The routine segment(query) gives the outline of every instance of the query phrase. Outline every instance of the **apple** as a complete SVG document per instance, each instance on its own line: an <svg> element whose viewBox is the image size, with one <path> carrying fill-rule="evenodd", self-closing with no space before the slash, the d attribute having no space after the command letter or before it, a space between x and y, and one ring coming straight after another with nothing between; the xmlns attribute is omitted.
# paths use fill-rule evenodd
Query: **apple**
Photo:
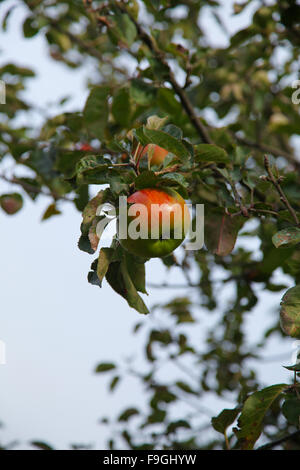
<svg viewBox="0 0 300 470"><path fill-rule="evenodd" d="M158 166L162 164L169 151L157 145L153 144L148 144L144 149L141 156L143 157L144 156L150 152L152 152L152 156L150 161L150 165L156 165Z"/></svg>
<svg viewBox="0 0 300 470"><path fill-rule="evenodd" d="M190 216L188 208L183 198L174 190L170 188L165 189L147 188L135 192L127 198L128 207L126 221L122 220L122 224L126 222L126 238L119 237L120 243L124 249L135 255L147 258L158 257L163 257L169 254L177 248L185 238L190 224ZM144 231L147 238L135 237L131 231L133 225L138 235ZM120 229L121 217L119 217L118 226L118 231L120 235Z"/></svg>

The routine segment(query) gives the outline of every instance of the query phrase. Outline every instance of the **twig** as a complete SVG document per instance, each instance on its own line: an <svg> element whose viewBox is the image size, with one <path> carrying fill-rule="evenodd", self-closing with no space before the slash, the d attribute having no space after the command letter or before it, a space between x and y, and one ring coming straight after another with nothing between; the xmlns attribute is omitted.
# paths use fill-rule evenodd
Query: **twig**
<svg viewBox="0 0 300 470"><path fill-rule="evenodd" d="M272 442L266 444L257 448L256 450L265 450L272 449L272 448L298 436L300 436L300 430L299 430L295 432L282 438Z"/></svg>
<svg viewBox="0 0 300 470"><path fill-rule="evenodd" d="M275 156L280 156L285 158L291 164L297 169L300 170L300 162L295 159L295 157L285 150L272 146L267 145L241 137L237 136L236 134L232 134L235 139L236 140L240 143L251 148L255 148L265 153L265 152L271 154Z"/></svg>
<svg viewBox="0 0 300 470"><path fill-rule="evenodd" d="M51 197L56 200L61 199L70 202L74 202L73 199L69 198L65 196L61 196L57 197L58 196L53 193L49 192L28 183L19 179L14 176L10 178L7 177L1 173L0 178L3 180L11 184L15 184L21 186L25 191L43 195L49 197Z"/></svg>
<svg viewBox="0 0 300 470"><path fill-rule="evenodd" d="M168 76L168 80L172 86L175 92L178 96L184 109L189 117L193 125L202 139L206 143L212 143L211 139L206 128L197 116L193 107L186 93L183 89L178 83L166 59L165 53L159 49L156 42L153 37L148 34L133 17L127 9L124 4L118 3L117 6L122 12L127 14L135 25L139 37L148 47L158 61L164 66L167 71Z"/></svg>
<svg viewBox="0 0 300 470"><path fill-rule="evenodd" d="M286 207L295 221L296 225L299 225L299 220L297 215L295 211L290 204L280 185L280 179L276 179L271 169L268 157L265 154L264 159L264 165L268 175L268 180L273 184L280 196L280 199Z"/></svg>

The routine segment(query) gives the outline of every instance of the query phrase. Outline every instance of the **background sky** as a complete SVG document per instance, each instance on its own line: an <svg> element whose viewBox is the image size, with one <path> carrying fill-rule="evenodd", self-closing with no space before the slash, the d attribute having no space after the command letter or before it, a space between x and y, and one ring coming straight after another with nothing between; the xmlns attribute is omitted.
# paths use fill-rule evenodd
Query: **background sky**
<svg viewBox="0 0 300 470"><path fill-rule="evenodd" d="M57 448L67 448L70 443L90 443L104 449L107 432L98 422L100 416L118 413L123 406L138 405L142 398L135 382L130 380L120 386L120 393L110 397L106 391L107 378L93 374L93 369L98 362L142 355L142 339L132 335L132 328L138 320L151 326L151 316L140 316L105 284L101 290L87 283L86 275L93 258L77 248L81 215L72 206L62 205L63 214L41 223L41 215L50 202L42 195L35 204L26 197L24 210L10 218L0 211L0 261L0 290L1 294L0 339L6 342L7 364L0 366L0 419L5 425L0 431L0 441L4 443L17 439L20 443L18 448L26 448L30 439L46 440ZM0 32L0 64L11 61L23 66L33 67L38 77L31 81L25 99L55 115L56 109L48 105L67 95L72 95L72 100L66 104L65 110L82 109L87 95L86 83L92 72L92 66L87 65L83 70L71 70L49 58L44 38L39 35L29 40L24 40L21 34L21 26L26 10L20 6L12 15L7 33ZM279 356L280 360L262 363L258 369L266 385L287 380L291 376L280 365L291 361L293 340L278 341L274 338L270 344L265 356ZM249 341L257 341L262 327L272 323L280 295L264 295L248 322ZM229 31L236 31L246 26L251 16L251 8L237 17L231 17L231 1L226 0L221 14ZM211 43L217 45L226 44L227 38L207 12L200 21ZM189 291L159 290L149 289L148 305L165 302L176 294L189 295ZM147 275L150 282L158 283L164 281L165 271L160 260L152 260L147 266ZM208 396L206 405L217 414L227 402L217 402ZM182 283L180 272L175 270L168 281ZM15 2L0 3L0 18L9 6ZM193 331L194 341L202 341L203 332ZM0 182L1 193L11 188ZM229 287L224 293L224 303L230 295ZM40 116L32 114L32 119L38 122ZM252 241L254 251L258 246ZM282 282L282 274L276 273Z"/></svg>

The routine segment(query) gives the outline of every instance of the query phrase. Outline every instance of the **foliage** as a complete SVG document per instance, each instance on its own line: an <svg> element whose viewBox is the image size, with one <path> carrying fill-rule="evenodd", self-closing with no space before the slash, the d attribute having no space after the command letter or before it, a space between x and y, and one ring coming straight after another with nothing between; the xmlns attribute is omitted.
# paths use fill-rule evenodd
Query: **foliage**
<svg viewBox="0 0 300 470"><path fill-rule="evenodd" d="M61 214L65 202L74 204L83 215L79 248L90 254L97 252L100 239L96 226L108 216L97 211L100 204L117 204L118 197L146 187L172 187L193 204L205 204L205 247L201 250L183 252L180 261L173 255L161 259L168 271L180 269L187 282L186 287L195 290L195 301L179 296L166 304L150 309L155 325L152 329L141 320L135 331L145 330L147 370L140 372L134 367L102 362L95 371L111 373L110 390L115 391L125 375L132 374L138 378L148 405L146 412L130 405L118 415L119 430L110 441L110 447L121 445L136 449L157 448L253 448L260 435L264 441L270 439L283 448L299 449L299 403L298 366L292 370L295 379L292 384L269 385L260 383L256 371L248 365L260 359L260 354L271 337L285 334L299 338L300 266L300 221L299 163L292 143L300 128L299 105L293 103L291 86L297 64L299 44L299 6L293 0L261 5L251 0L234 4L234 15L243 15L251 5L255 10L249 25L233 34L228 33L222 21L220 2L211 0L161 1L53 1L25 0L27 15L23 24L24 37L45 36L52 59L74 68L84 67L88 60L94 61L95 73L84 108L75 112L65 112L45 120L40 128L19 124L18 117L30 112L35 107L23 99L25 86L35 76L32 70L8 62L0 68L0 78L6 82L6 105L0 107L0 165L12 160L16 169L26 168L27 172L1 170L0 177L12 185L12 191L0 195L0 206L8 215L16 214L29 197L33 200L45 196L50 200L42 219ZM128 255L115 237L110 248L101 248L88 275L89 283L101 287L104 278L139 313L149 312L141 295L146 293L145 260ZM283 292L287 287L276 283L273 276L276 269L289 276L291 287L283 297L281 309L282 332L279 323L279 305L270 330L261 332L256 344L249 345L245 330L246 318L259 302L260 291ZM227 37L227 45L221 48L210 45L201 21L207 8ZM146 144L156 144L168 150L169 155L160 167L149 168L140 156ZM211 395L237 404L222 411L211 422L202 415L213 415L201 404ZM192 340L195 331L201 331L201 316L209 316L213 323L201 344ZM244 235L259 242L259 249L253 250L254 243L235 245ZM7 28L14 17L14 5L3 18L3 29ZM229 303L224 305L220 291L229 288L232 293ZM165 363L175 368L174 378L162 372ZM275 59L283 47L288 52L275 67ZM135 66L133 74L123 64L130 60ZM99 191L93 198L90 185L99 185ZM191 414L183 403L194 409ZM231 428L237 418L237 428Z"/></svg>

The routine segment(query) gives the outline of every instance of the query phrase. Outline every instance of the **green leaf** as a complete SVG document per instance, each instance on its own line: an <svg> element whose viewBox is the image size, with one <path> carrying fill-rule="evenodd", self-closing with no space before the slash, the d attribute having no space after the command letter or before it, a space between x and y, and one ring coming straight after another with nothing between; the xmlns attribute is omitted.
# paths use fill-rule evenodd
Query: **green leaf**
<svg viewBox="0 0 300 470"><path fill-rule="evenodd" d="M106 280L114 290L124 298L126 299L129 305L140 313L145 314L149 313L148 309L139 295L133 282L129 274L124 257L121 261L117 261L110 263L109 267L106 274Z"/></svg>
<svg viewBox="0 0 300 470"><path fill-rule="evenodd" d="M235 420L240 412L240 408L235 408L233 409L225 409L217 416L212 418L211 422L214 429L219 432L223 434L224 434L226 430Z"/></svg>
<svg viewBox="0 0 300 470"><path fill-rule="evenodd" d="M219 256L225 256L231 253L234 248L238 233L244 222L243 218L238 216L234 217L214 211L209 211L205 216L205 244L209 251Z"/></svg>
<svg viewBox="0 0 300 470"><path fill-rule="evenodd" d="M194 147L195 155L194 157L196 162L204 162L223 163L227 163L231 161L227 153L224 149L213 144L199 144Z"/></svg>
<svg viewBox="0 0 300 470"><path fill-rule="evenodd" d="M109 182L108 179L118 173L108 167L111 165L110 160L102 156L89 155L83 158L76 164L77 184L104 184Z"/></svg>
<svg viewBox="0 0 300 470"><path fill-rule="evenodd" d="M97 138L103 139L108 119L108 96L110 91L109 87L105 86L99 86L94 88L93 88L86 102L83 113L84 118L86 126Z"/></svg>
<svg viewBox="0 0 300 470"><path fill-rule="evenodd" d="M116 368L115 364L111 363L99 363L96 367L95 372L98 373L102 373L110 371Z"/></svg>
<svg viewBox="0 0 300 470"><path fill-rule="evenodd" d="M134 181L135 187L138 190L146 188L149 188L157 186L159 179L155 174L153 171L147 170L141 173Z"/></svg>
<svg viewBox="0 0 300 470"><path fill-rule="evenodd" d="M287 370L300 372L300 362L291 366L282 366L287 369Z"/></svg>
<svg viewBox="0 0 300 470"><path fill-rule="evenodd" d="M294 396L286 399L282 406L282 412L285 417L289 423L294 425L298 427L299 425L300 427L300 401L298 397Z"/></svg>
<svg viewBox="0 0 300 470"><path fill-rule="evenodd" d="M138 104L146 106L152 105L155 99L157 91L153 86L147 83L142 80L137 78L138 79L134 79L131 81L130 92L131 98Z"/></svg>
<svg viewBox="0 0 300 470"><path fill-rule="evenodd" d="M115 24L113 28L109 28L108 32L113 42L122 43L130 47L133 43L136 37L137 32L135 25L131 20L128 15L119 11L114 8L114 13L113 19Z"/></svg>
<svg viewBox="0 0 300 470"><path fill-rule="evenodd" d="M179 382L176 382L176 386L180 389L186 393L190 394L199 395L186 383L181 381L177 381Z"/></svg>
<svg viewBox="0 0 300 470"><path fill-rule="evenodd" d="M27 17L23 24L23 33L25 38L31 38L36 35L39 31L39 28L37 27L36 20L34 16L31 16Z"/></svg>
<svg viewBox="0 0 300 470"><path fill-rule="evenodd" d="M157 101L161 109L167 113L172 117L182 116L182 107L180 103L176 99L173 90L166 88L160 88L158 91Z"/></svg>
<svg viewBox="0 0 300 470"><path fill-rule="evenodd" d="M91 244L88 235L84 235L82 234L79 239L78 243L78 247L80 250L90 254L92 254L96 251L91 247Z"/></svg>
<svg viewBox="0 0 300 470"><path fill-rule="evenodd" d="M235 433L243 450L251 450L262 432L262 422L266 413L276 398L278 398L287 387L287 384L277 384L254 393L248 397L244 404L241 415L238 421L239 428Z"/></svg>
<svg viewBox="0 0 300 470"><path fill-rule="evenodd" d="M139 411L135 408L129 408L122 412L118 419L119 422L126 422L132 417L139 414Z"/></svg>
<svg viewBox="0 0 300 470"><path fill-rule="evenodd" d="M0 205L3 210L9 215L13 215L17 213L23 206L23 199L21 195L17 193L7 193L9 194L4 194L0 196Z"/></svg>
<svg viewBox="0 0 300 470"><path fill-rule="evenodd" d="M111 381L109 387L111 391L114 391L117 386L118 385L120 381L120 377L119 376L115 376Z"/></svg>
<svg viewBox="0 0 300 470"><path fill-rule="evenodd" d="M276 248L283 247L289 247L297 244L300 243L300 229L297 227L290 227L277 232L272 238L273 244L274 244Z"/></svg>
<svg viewBox="0 0 300 470"><path fill-rule="evenodd" d="M42 441L31 441L30 444L35 447L42 450L54 450L54 448L48 444Z"/></svg>
<svg viewBox="0 0 300 470"><path fill-rule="evenodd" d="M126 253L125 255L128 272L133 283L137 291L147 294L147 292L145 286L145 261L140 259L129 253Z"/></svg>
<svg viewBox="0 0 300 470"><path fill-rule="evenodd" d="M121 262L120 270L121 270L122 275L126 292L126 299L129 305L140 313L145 314L149 313L148 309L139 295L138 296L137 290L128 270L127 265L125 262Z"/></svg>
<svg viewBox="0 0 300 470"><path fill-rule="evenodd" d="M128 88L121 88L115 95L113 98L112 109L112 113L115 121L125 128L129 126L131 120L130 105L130 99L129 92Z"/></svg>
<svg viewBox="0 0 300 470"><path fill-rule="evenodd" d="M186 147L182 142L182 141L161 130L155 130L147 129L144 127L143 131L145 136L148 140L148 143L153 143L167 150L175 155L182 161L186 161L190 156L190 154Z"/></svg>
<svg viewBox="0 0 300 470"><path fill-rule="evenodd" d="M297 338L300 338L300 285L297 285L286 292L282 298L281 302L280 319L280 323L283 330L287 335Z"/></svg>

